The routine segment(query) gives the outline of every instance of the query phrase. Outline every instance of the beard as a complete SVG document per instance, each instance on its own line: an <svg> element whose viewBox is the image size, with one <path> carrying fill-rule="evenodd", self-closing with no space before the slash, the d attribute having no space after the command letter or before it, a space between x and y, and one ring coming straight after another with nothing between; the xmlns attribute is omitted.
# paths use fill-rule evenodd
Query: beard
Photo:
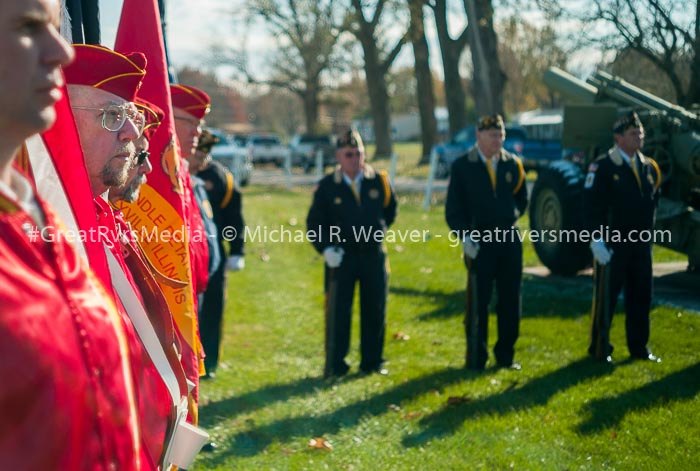
<svg viewBox="0 0 700 471"><path fill-rule="evenodd" d="M142 185L146 182L146 176L137 176L127 183L124 187L120 189L120 199L121 199L129 203L134 203L138 198L140 193L140 189Z"/></svg>

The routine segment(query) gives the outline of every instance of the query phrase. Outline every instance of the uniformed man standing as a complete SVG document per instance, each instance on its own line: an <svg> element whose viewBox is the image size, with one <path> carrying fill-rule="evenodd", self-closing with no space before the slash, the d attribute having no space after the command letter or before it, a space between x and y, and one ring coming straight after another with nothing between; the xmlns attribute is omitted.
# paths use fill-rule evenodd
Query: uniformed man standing
<svg viewBox="0 0 700 471"><path fill-rule="evenodd" d="M649 313L651 302L652 280L651 242L639 242L640 232L653 230L655 212L662 175L655 161L641 153L644 137L644 129L636 113L632 112L618 119L613 126L615 146L589 166L584 192L585 212L587 227L592 231L598 230L598 236L590 243L595 262L596 285L591 340L588 353L600 361L611 362L613 347L610 343L608 334L618 295L624 285L627 345L632 358L648 360L656 362L660 361L647 347L650 331ZM605 234L611 236L612 240L605 241ZM615 240L615 234L619 234L619 240Z"/></svg>
<svg viewBox="0 0 700 471"><path fill-rule="evenodd" d="M385 249L382 242L385 231L396 219L397 203L386 173L378 173L364 162L364 147L358 132L349 130L338 138L336 154L337 165L335 171L322 179L316 189L307 219L308 234L316 250L323 255L325 263L326 321L326 362L324 372L325 377L345 375L350 367L344 360L349 350L352 302L356 282L360 283L361 331L361 371L368 373L376 372L384 375L389 372L383 367L383 348L385 332L385 315L388 280Z"/></svg>
<svg viewBox="0 0 700 471"><path fill-rule="evenodd" d="M524 169L519 158L503 149L505 137L504 121L499 114L480 118L477 128L477 144L465 155L457 159L452 166L446 201L446 220L451 230L456 231L462 241L465 259L469 272L465 326L467 341L466 366L471 369L484 370L487 360L488 307L495 281L498 298L496 309L498 321L498 340L494 348L497 366L520 369L520 364L514 362L514 346L518 337L521 312L521 301L520 292L522 268L522 245L514 224L527 208L527 194Z"/></svg>
<svg viewBox="0 0 700 471"><path fill-rule="evenodd" d="M241 271L245 267L244 248L244 221L242 213L242 196L236 187L233 175L220 163L212 160L210 153L212 146L218 142L218 138L205 129L200 136L196 151L190 161L200 171L196 174L203 182L213 211L213 215L218 231L216 242L221 255L220 262L210 277L200 310L200 335L206 356L204 360L206 371L206 377L213 378L218 367L221 350L221 345L226 286L226 271ZM226 257L226 248L227 242L229 250Z"/></svg>

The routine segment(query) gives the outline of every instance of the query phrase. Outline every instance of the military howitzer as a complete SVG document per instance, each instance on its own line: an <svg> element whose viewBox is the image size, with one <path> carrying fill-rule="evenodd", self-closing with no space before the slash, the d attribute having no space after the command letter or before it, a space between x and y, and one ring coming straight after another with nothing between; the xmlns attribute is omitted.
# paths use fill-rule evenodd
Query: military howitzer
<svg viewBox="0 0 700 471"><path fill-rule="evenodd" d="M612 75L599 71L584 82L557 68L551 68L545 73L544 80L547 85L561 94L565 102L562 141L562 148L579 151L568 153L572 156L556 162L540 171L532 192L530 208L531 226L533 230L566 230L574 231L582 229L582 193L587 165L613 145L612 124L620 114L635 110L643 122L646 136L642 153L657 160L663 175L655 228L670 231L671 237L663 242L664 246L688 255L690 267L700 268L700 114L672 104ZM535 243L535 249L540 259L553 273L572 274L590 264L591 258L587 243L545 240Z"/></svg>

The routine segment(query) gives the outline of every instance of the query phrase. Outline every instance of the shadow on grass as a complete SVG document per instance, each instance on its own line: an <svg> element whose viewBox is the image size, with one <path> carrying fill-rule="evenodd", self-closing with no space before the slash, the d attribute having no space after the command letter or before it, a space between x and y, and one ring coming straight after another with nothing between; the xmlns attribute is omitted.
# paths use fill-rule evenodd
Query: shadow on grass
<svg viewBox="0 0 700 471"><path fill-rule="evenodd" d="M700 362L640 387L616 396L593 401L585 406L583 410L589 417L577 427L577 431L583 434L593 434L618 425L628 413L644 410L670 402L692 399L700 392Z"/></svg>
<svg viewBox="0 0 700 471"><path fill-rule="evenodd" d="M448 318L455 316L463 315L464 301L464 290L448 293L442 291L417 289L402 287L391 286L389 290L391 294L408 297L421 297L435 299L436 308L430 311L421 314L416 317L417 320L422 321L436 320Z"/></svg>
<svg viewBox="0 0 700 471"><path fill-rule="evenodd" d="M208 403L200 407L201 424L205 427L211 427L221 420L228 420L236 416L268 406L274 403L285 401L292 397L299 396L305 396L313 393L317 390L327 389L354 378L354 376L348 376L337 382L325 380L321 377L308 377L290 383L269 385L257 390L246 393L242 395Z"/></svg>
<svg viewBox="0 0 700 471"><path fill-rule="evenodd" d="M523 317L548 317L575 318L590 314L592 292L590 286L583 282L577 283L570 280L561 284L550 278L536 277L525 275L521 289L523 310ZM465 290L461 290L450 293L439 291L428 291L402 287L390 287L390 292L395 295L411 297L423 297L435 299L436 309L420 314L415 318L419 321L441 320L464 315L465 295ZM494 288L489 310L494 313L497 300L496 292Z"/></svg>
<svg viewBox="0 0 700 471"><path fill-rule="evenodd" d="M389 404L401 405L402 401L412 399L431 390L440 389L450 384L482 377L482 375L459 368L447 368L434 373L399 384L384 392L324 414L299 416L282 419L258 427L254 426L235 435L230 443L221 443L222 452L203 459L204 463L214 465L225 463L229 456L252 456L261 453L273 442L287 442L299 437L308 438L322 436L335 433L344 428L357 425L364 417L381 415L390 412Z"/></svg>
<svg viewBox="0 0 700 471"><path fill-rule="evenodd" d="M510 387L502 392L479 399L456 405L446 405L440 410L422 419L419 423L424 429L418 434L405 437L402 441L403 445L407 447L421 446L432 440L455 433L466 420L492 415L507 415L516 411L543 405L547 403L555 394L575 386L584 381L611 373L614 370L612 366L595 362L586 357L545 375L530 381L521 387Z"/></svg>

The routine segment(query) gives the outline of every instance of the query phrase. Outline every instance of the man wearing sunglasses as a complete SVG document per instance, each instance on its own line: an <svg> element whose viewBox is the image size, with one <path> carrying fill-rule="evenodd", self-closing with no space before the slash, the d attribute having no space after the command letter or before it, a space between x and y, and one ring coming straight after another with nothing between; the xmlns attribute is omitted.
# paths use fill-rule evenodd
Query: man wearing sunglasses
<svg viewBox="0 0 700 471"><path fill-rule="evenodd" d="M395 220L397 209L397 202L385 172L378 173L364 162L364 147L360 136L355 130L349 130L338 137L336 155L337 165L335 171L321 180L314 194L313 201L307 217L307 228L310 240L325 260L326 320L326 361L324 377L344 376L350 370L345 358L349 352L352 303L356 282L360 284L361 330L361 357L360 370L365 373L389 374L384 366L383 349L385 330L385 317L388 280L386 253L382 242L384 233Z"/></svg>
<svg viewBox="0 0 700 471"><path fill-rule="evenodd" d="M162 374L164 366L157 367L153 358L159 358L167 346L144 342L143 329L137 332L133 322L140 313L138 304L145 305L140 287L147 283L142 279L136 280L130 266L132 256L125 249L117 220L107 198L110 189L122 186L127 182L129 171L136 165L137 145L145 127L145 117L135 106L136 95L145 74L146 57L140 53L121 54L101 46L75 45L76 59L64 72L94 200L101 239L119 268L111 268L113 288L117 294L118 308L122 317L131 354L132 371L137 389L138 409L142 424L143 458L149 468L162 463L168 431L173 427L175 402ZM146 321L151 321L160 341L164 341L163 326L150 316ZM181 387L187 389L183 380Z"/></svg>
<svg viewBox="0 0 700 471"><path fill-rule="evenodd" d="M0 345L0 406L2 425L0 436L0 462L4 469L144 469L140 462L140 423L136 412L134 386L130 373L129 351L124 342L124 328L113 305L63 233L53 210L37 196L35 189L25 176L14 168L15 156L27 138L52 126L57 116L54 106L62 97L63 80L60 69L73 59L73 51L58 33L60 1L54 0L0 0L0 105L0 330L2 334ZM42 236L33 236L32 228L42 228Z"/></svg>

